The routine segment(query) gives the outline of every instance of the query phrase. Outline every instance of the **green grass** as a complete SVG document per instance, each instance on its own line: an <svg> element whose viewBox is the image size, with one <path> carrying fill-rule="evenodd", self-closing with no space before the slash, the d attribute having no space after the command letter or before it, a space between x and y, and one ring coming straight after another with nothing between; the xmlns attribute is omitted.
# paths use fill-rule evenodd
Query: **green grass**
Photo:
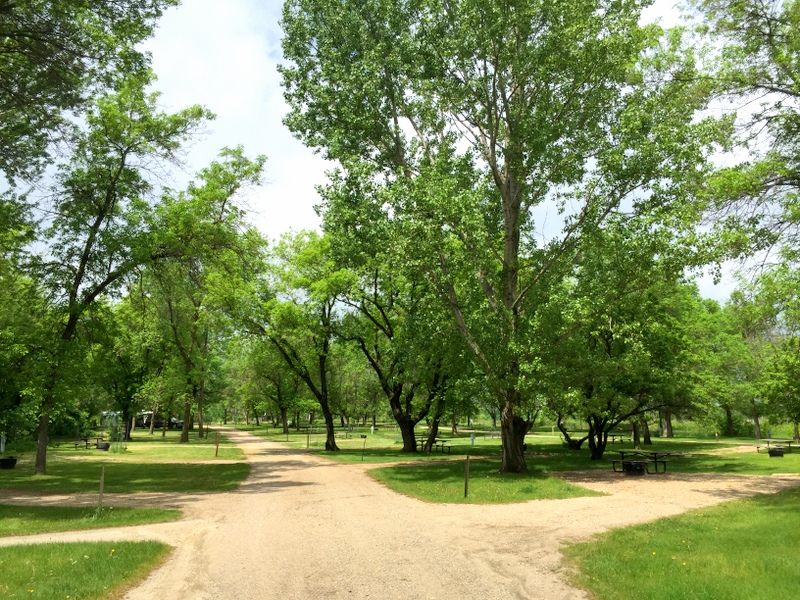
<svg viewBox="0 0 800 600"><path fill-rule="evenodd" d="M48 460L47 475L41 476L33 474L32 460L17 464L15 470L0 470L0 487L4 488L55 493L98 492L101 468L105 466L105 493L165 492L212 492L233 490L248 476L249 465L242 463L193 464L185 463L153 463L149 464L120 461L108 461Z"/></svg>
<svg viewBox="0 0 800 600"><path fill-rule="evenodd" d="M181 511L149 508L120 508L106 507L102 509L82 507L24 506L0 505L0 537L37 534L42 533L135 525L176 520L181 517Z"/></svg>
<svg viewBox="0 0 800 600"><path fill-rule="evenodd" d="M469 495L464 499L465 464L463 460L423 464L401 465L370 470L369 474L395 491L430 502L445 503L510 503L541 499L558 499L582 496L604 495L597 492L568 483L534 468L528 475L498 474L499 463L492 460L470 460Z"/></svg>
<svg viewBox="0 0 800 600"><path fill-rule="evenodd" d="M749 600L755 598L794 598L800 588L800 571L798 567L798 549L800 545L800 488L793 488L774 495L761 495L637 526L615 530L600 535L590 542L571 545L565 549L566 556L579 570L573 582L590 591L595 598L627 600Z"/></svg>
<svg viewBox="0 0 800 600"><path fill-rule="evenodd" d="M190 432L190 443L180 443L180 430L168 430L163 438L159 430L151 437L146 430L138 429L133 433L132 442L113 442L110 451L98 451L91 443L87 449L83 444L77 449L69 439L55 439L48 449L48 456L69 457L85 459L125 461L160 461L223 460L244 460L244 454L242 450L223 435L219 434L219 454L215 457L216 451L215 440L216 432L211 432L208 437L199 438L196 431ZM121 447L126 449L121 452L113 451Z"/></svg>
<svg viewBox="0 0 800 600"><path fill-rule="evenodd" d="M157 542L104 542L96 543L41 544L28 546L0 547L0 597L7 599L40 598L49 600L62 599L79 600L118 598L129 587L138 583L158 564L166 557L171 547Z"/></svg>

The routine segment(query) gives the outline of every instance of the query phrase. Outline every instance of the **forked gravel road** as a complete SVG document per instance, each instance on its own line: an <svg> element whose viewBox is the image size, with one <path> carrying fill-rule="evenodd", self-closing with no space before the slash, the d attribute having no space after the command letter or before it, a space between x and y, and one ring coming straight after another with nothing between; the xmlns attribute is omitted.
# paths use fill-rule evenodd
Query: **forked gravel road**
<svg viewBox="0 0 800 600"><path fill-rule="evenodd" d="M173 523L0 539L0 545L54 541L159 540L176 547L166 562L125 596L128 600L360 599L447 600L519 598L550 600L587 598L583 592L568 585L558 548L563 541L585 539L606 529L646 521L762 492L771 492L800 483L797 476L754 477L669 474L635 479L604 471L565 473L564 479L611 495L502 505L432 505L390 491L367 476L362 465L345 465L229 429L225 434L242 447L252 468L249 476L235 492L211 494L164 494L106 495L106 504L175 506L184 509L184 519ZM77 504L96 502L96 496L40 497L0 490L0 502Z"/></svg>

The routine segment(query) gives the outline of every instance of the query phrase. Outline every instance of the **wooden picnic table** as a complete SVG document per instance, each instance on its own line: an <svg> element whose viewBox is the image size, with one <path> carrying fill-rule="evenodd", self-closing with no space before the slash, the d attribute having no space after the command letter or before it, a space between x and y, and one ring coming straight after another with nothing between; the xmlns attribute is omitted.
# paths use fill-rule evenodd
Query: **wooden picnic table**
<svg viewBox="0 0 800 600"><path fill-rule="evenodd" d="M767 452L771 449L778 448L783 450L787 453L792 453L792 444L798 445L794 440L787 440L768 439L761 442L766 442ZM761 445L756 445L757 452L760 452Z"/></svg>
<svg viewBox="0 0 800 600"><path fill-rule="evenodd" d="M622 443L627 440L630 440L630 435L623 433L611 433L607 435L609 440L612 444L616 442Z"/></svg>
<svg viewBox="0 0 800 600"><path fill-rule="evenodd" d="M432 446L432 450L438 448L440 452L444 453L444 451L446 448L449 455L451 447L448 444L450 440L443 438L435 438ZM427 438L418 438L416 441L418 449L422 450L427 441Z"/></svg>
<svg viewBox="0 0 800 600"><path fill-rule="evenodd" d="M636 458L630 458L626 459L625 455L643 458L647 464L652 464L654 468L653 473L649 472L649 468L645 467L648 474L665 474L667 462L666 458L672 456L683 456L683 454L675 452L631 450L623 450L621 451L614 451L620 455L619 461L612 461L612 469L616 472L616 462L622 462L624 472L626 462L636 460ZM659 471L659 462L662 466L662 470Z"/></svg>
<svg viewBox="0 0 800 600"><path fill-rule="evenodd" d="M73 443L76 449L79 447L81 443L85 443L85 448L88 449L91 440L95 440L95 445L103 442L105 438L102 436L93 437L95 436L88 436L84 437L80 437Z"/></svg>

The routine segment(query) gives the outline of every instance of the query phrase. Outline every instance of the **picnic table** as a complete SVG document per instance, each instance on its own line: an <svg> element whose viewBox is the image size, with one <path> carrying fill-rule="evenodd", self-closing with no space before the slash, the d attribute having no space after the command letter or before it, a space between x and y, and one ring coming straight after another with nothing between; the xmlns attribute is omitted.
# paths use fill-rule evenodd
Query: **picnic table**
<svg viewBox="0 0 800 600"><path fill-rule="evenodd" d="M630 440L630 435L626 433L609 433L608 438L611 444L617 442L622 443Z"/></svg>
<svg viewBox="0 0 800 600"><path fill-rule="evenodd" d="M96 441L93 442L95 445L103 442L105 438L102 436L92 437L94 436L88 436L79 438L73 442L72 442L76 449L79 448L81 444L85 444L85 448L88 449L92 439Z"/></svg>
<svg viewBox="0 0 800 600"><path fill-rule="evenodd" d="M683 456L683 453L658 451L626 450L614 451L620 455L620 460L612 460L612 469L617 473L616 464L622 462L622 471L626 472L626 463L641 461L645 462L645 471L649 474L662 474L666 472L667 461L667 457L674 456ZM649 471L649 465L653 465L654 471ZM661 470L659 470L659 464L661 464ZM626 455L633 458L626 458Z"/></svg>
<svg viewBox="0 0 800 600"><path fill-rule="evenodd" d="M785 451L787 453L792 453L792 444L798 444L793 440L776 440L768 439L761 441L766 442L766 448L768 453L770 449L777 449ZM757 452L760 452L760 448L765 447L761 445L756 445Z"/></svg>
<svg viewBox="0 0 800 600"><path fill-rule="evenodd" d="M451 448L448 444L450 440L443 438L435 438L432 446L432 450L438 449L442 454L446 448L449 455ZM427 438L418 438L416 441L417 447L420 451L423 449L426 442L427 442Z"/></svg>

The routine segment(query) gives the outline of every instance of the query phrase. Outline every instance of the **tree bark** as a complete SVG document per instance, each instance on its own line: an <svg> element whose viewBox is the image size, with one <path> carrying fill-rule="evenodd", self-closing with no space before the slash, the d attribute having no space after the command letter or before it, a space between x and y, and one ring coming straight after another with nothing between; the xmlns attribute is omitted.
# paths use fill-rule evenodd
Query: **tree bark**
<svg viewBox="0 0 800 600"><path fill-rule="evenodd" d="M180 443L189 443L189 428L191 417L191 413L192 403L191 398L187 398L184 407L184 411L182 428L180 440Z"/></svg>
<svg viewBox="0 0 800 600"><path fill-rule="evenodd" d="M37 435L37 442L38 440L35 467L35 474L40 475L46 475L46 452L48 441L48 427L49 415L45 413L39 416L39 425Z"/></svg>
<svg viewBox="0 0 800 600"><path fill-rule="evenodd" d="M590 415L587 419L589 430L588 440L590 451L590 460L601 460L605 451L607 444L607 437L608 433L607 429L608 423L607 419L594 415Z"/></svg>
<svg viewBox="0 0 800 600"><path fill-rule="evenodd" d="M644 445L652 445L651 435L648 423L643 417L640 422L643 434L643 441Z"/></svg>
<svg viewBox="0 0 800 600"><path fill-rule="evenodd" d="M669 438L673 438L674 436L672 421L672 414L669 410L664 413L665 430L664 428L665 437Z"/></svg>
<svg viewBox="0 0 800 600"><path fill-rule="evenodd" d="M800 427L798 421L794 421L793 425L794 427L794 440L799 443L800 443Z"/></svg>
<svg viewBox="0 0 800 600"><path fill-rule="evenodd" d="M725 435L728 437L735 437L735 431L732 414L730 407L724 406L726 417L726 431Z"/></svg>
<svg viewBox="0 0 800 600"><path fill-rule="evenodd" d="M288 411L286 407L279 407L280 413L283 429L283 434L287 436L289 432L288 417Z"/></svg>
<svg viewBox="0 0 800 600"><path fill-rule="evenodd" d="M577 440L571 437L564 422L564 417L562 414L558 414L557 421L557 426L561 433L568 448L574 450L580 450L582 444L589 438L586 436Z"/></svg>
<svg viewBox="0 0 800 600"><path fill-rule="evenodd" d="M501 441L503 450L500 473L527 473L528 469L524 457L524 441L528 428L526 422L514 413L515 407L519 405L516 395L516 390L509 390L507 398L501 410Z"/></svg>
<svg viewBox="0 0 800 600"><path fill-rule="evenodd" d="M752 413L754 425L755 438L759 440L762 439L761 427L760 426L759 415L756 409L755 399L753 399L752 404Z"/></svg>

